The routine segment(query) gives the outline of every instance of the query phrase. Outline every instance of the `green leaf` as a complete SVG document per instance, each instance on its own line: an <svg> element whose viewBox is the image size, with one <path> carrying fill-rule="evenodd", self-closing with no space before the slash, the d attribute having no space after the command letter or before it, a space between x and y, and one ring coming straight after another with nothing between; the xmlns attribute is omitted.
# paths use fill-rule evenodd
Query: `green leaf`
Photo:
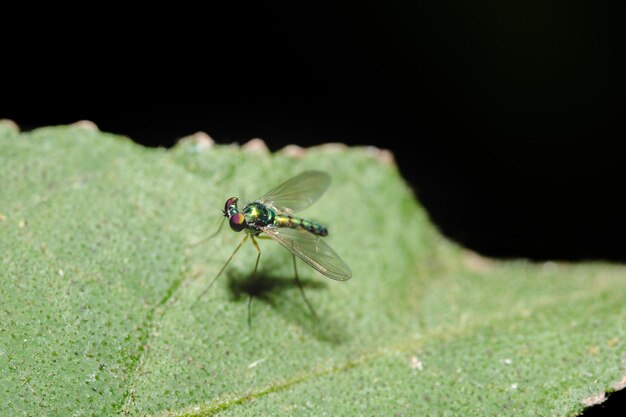
<svg viewBox="0 0 626 417"><path fill-rule="evenodd" d="M0 125L0 402L3 415L156 415L161 416L246 415L572 415L601 400L604 392L624 388L626 292L625 267L599 263L540 263L487 260L454 245L440 235L384 153L365 148L351 149L330 145L302 151L294 147L271 155L260 147L212 146L208 141L186 140L170 151L141 148L124 138L76 126L47 128L21 134L5 122ZM294 281L290 254L272 241L263 241L259 277L252 277L256 251L246 244L214 287L196 303L197 299L243 237L227 229L208 241L226 198L233 196L256 198L284 180L307 169L323 169L334 178L329 191L304 214L330 226L327 241L353 269L353 280L342 282L331 281L300 262L299 271L307 296L320 318L313 319ZM248 323L248 294L252 294L250 329Z"/></svg>

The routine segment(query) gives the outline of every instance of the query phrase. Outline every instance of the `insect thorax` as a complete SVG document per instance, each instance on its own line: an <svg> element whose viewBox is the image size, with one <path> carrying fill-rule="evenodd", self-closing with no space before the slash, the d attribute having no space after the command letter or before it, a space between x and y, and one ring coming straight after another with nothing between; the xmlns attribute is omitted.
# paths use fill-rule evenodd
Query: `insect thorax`
<svg viewBox="0 0 626 417"><path fill-rule="evenodd" d="M254 202L249 204L245 207L243 211L248 227L257 230L262 227L265 227L274 223L275 213L272 209L258 202Z"/></svg>

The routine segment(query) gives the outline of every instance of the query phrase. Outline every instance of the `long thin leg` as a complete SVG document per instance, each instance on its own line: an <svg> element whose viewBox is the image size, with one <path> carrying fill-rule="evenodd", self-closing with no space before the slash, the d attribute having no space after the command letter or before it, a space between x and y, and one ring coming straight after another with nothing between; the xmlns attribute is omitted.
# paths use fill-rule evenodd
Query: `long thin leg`
<svg viewBox="0 0 626 417"><path fill-rule="evenodd" d="M200 298L202 298L214 284L223 272L227 266L241 247L246 240L248 239L249 235L247 232L245 236L242 240L228 259L227 261L220 270L216 276L207 287L199 296L194 304L198 302Z"/></svg>
<svg viewBox="0 0 626 417"><path fill-rule="evenodd" d="M255 265L255 268L253 273L253 277L256 277L259 261L260 257L262 252L254 236L252 236L252 241L258 253Z"/></svg>
<svg viewBox="0 0 626 417"><path fill-rule="evenodd" d="M219 234L225 222L226 217L222 216L221 217L216 223L218 226L215 232L214 232L210 235L195 242L190 243L189 246L192 247L197 246L204 243Z"/></svg>
<svg viewBox="0 0 626 417"><path fill-rule="evenodd" d="M294 254L292 254L293 260L294 269L295 277L296 282L300 290L303 299L307 305L312 315L315 319L318 319L318 316L315 310L312 305L309 301L305 294L304 289L300 280L299 279L296 262L296 258Z"/></svg>
<svg viewBox="0 0 626 417"><path fill-rule="evenodd" d="M262 252L254 236L252 236L252 241L258 253L253 274L253 279L256 279L257 271L260 258ZM251 309L252 297L252 293L251 291L249 295L248 306L248 326L251 327Z"/></svg>

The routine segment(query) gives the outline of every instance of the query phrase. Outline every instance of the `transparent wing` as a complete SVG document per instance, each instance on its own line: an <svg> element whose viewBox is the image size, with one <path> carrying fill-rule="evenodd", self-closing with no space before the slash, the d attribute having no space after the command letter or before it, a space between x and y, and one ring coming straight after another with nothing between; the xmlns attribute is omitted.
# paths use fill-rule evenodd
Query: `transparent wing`
<svg viewBox="0 0 626 417"><path fill-rule="evenodd" d="M315 202L326 190L330 184L330 176L324 172L318 171L305 171L271 190L256 201L269 206L281 212L288 213L293 213L309 206Z"/></svg>
<svg viewBox="0 0 626 417"><path fill-rule="evenodd" d="M309 265L324 275L335 280L344 281L350 279L352 276L351 270L330 246L323 241L320 237L308 232L299 229L267 227L261 230L269 236Z"/></svg>

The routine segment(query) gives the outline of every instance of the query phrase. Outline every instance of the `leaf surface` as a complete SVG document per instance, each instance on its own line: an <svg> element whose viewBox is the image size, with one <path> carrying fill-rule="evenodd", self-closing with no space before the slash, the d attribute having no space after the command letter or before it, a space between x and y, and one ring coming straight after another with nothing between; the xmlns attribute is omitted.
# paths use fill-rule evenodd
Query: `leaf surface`
<svg viewBox="0 0 626 417"><path fill-rule="evenodd" d="M204 147L190 139L167 151L142 148L121 137L75 127L53 127L20 134L6 124L0 124L0 367L0 402L6 415L341 415L574 415L603 392L623 388L625 367L626 274L623 266L598 263L538 263L488 260L462 249L441 236L392 165L383 162L370 150L321 146L296 157L287 152L272 154L229 146ZM200 301L196 300L243 237L226 228L208 241L225 200L233 195L253 200L290 177L310 168L329 173L334 181L321 199L301 214L329 226L328 242L350 267L354 278L345 282L331 281L302 263L297 266L307 294L320 319L313 319L294 281L290 254L273 241L261 241L260 276L251 277L257 251L246 243L216 285ZM248 297L252 293L251 328L247 327Z"/></svg>

